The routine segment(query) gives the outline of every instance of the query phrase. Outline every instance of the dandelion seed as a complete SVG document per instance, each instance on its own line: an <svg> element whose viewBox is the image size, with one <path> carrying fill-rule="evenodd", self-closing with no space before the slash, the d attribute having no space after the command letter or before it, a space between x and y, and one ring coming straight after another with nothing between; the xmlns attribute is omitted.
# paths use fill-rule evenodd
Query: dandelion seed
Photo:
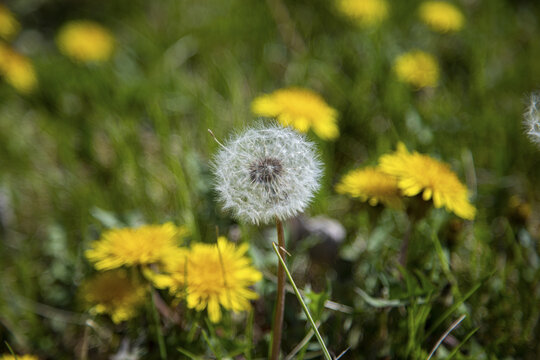
<svg viewBox="0 0 540 360"><path fill-rule="evenodd" d="M34 68L30 60L23 55L18 53L7 45L0 43L0 74L4 77L5 81L15 88L19 92L23 94L28 94L35 90L38 82Z"/></svg>
<svg viewBox="0 0 540 360"><path fill-rule="evenodd" d="M11 11L6 7L0 3L0 37L6 40L10 40L19 32L20 28L20 24L15 18Z"/></svg>
<svg viewBox="0 0 540 360"><path fill-rule="evenodd" d="M115 40L111 32L99 24L91 21L80 20L70 22L64 25L60 30L56 39L60 51L65 55L78 62L103 62L108 60L112 55L115 45Z"/></svg>
<svg viewBox="0 0 540 360"><path fill-rule="evenodd" d="M531 141L540 146L540 96L537 94L532 94L530 97L530 101L527 110L524 115L524 124L526 127L526 132L529 137Z"/></svg>
<svg viewBox="0 0 540 360"><path fill-rule="evenodd" d="M419 7L419 13L421 20L433 30L442 33L456 32L462 29L464 22L464 16L457 7L450 3L443 1L426 1Z"/></svg>
<svg viewBox="0 0 540 360"><path fill-rule="evenodd" d="M336 186L336 191L342 194L346 194L359 199L364 202L367 201L370 205L375 206L380 202L387 206L395 208L402 208L401 190L398 186L398 182L396 177L387 174L375 167L366 167L366 168L354 170L345 175Z"/></svg>
<svg viewBox="0 0 540 360"><path fill-rule="evenodd" d="M362 26L372 26L381 23L388 15L388 5L386 0L338 0L337 5L338 9L345 15L356 21L356 22Z"/></svg>
<svg viewBox="0 0 540 360"><path fill-rule="evenodd" d="M417 50L403 54L396 59L394 65L394 69L400 81L404 82L419 88L429 87L433 87L437 84L439 76L439 68L436 59L431 54Z"/></svg>
<svg viewBox="0 0 540 360"><path fill-rule="evenodd" d="M162 225L148 225L137 228L131 228L115 229L107 231L102 235L102 238L92 243L91 248L85 252L86 257L93 263L96 269L101 270L110 270L124 266L147 265L163 263L168 257L173 256L179 251L178 243L178 239L187 235L187 229L184 227L177 227L171 223L166 223Z"/></svg>
<svg viewBox="0 0 540 360"><path fill-rule="evenodd" d="M415 196L421 193L423 200L427 201L432 199L435 207L440 208L444 206L447 210L453 212L459 217L470 220L474 219L476 210L472 204L468 201L468 192L466 186L460 182L456 174L452 171L448 165L430 157L416 152L409 153L404 144L400 143L396 152L392 154L383 155L379 160L381 170L388 174L396 177L398 181L398 186L403 192L405 196Z"/></svg>
<svg viewBox="0 0 540 360"><path fill-rule="evenodd" d="M146 296L146 289L141 285L135 284L128 276L125 270L114 270L97 274L94 278L88 280L82 285L81 290L82 295L85 302L90 308L90 313L95 314L106 314L110 316L114 323L118 323L125 321L135 316L137 312L137 308L144 303Z"/></svg>
<svg viewBox="0 0 540 360"><path fill-rule="evenodd" d="M317 136L328 141L339 137L339 130L337 126L337 119L338 113L325 102L323 98L311 90L299 88L289 88L278 90L270 94L260 96L255 99L252 104L252 110L256 115L275 118L284 126L291 126L300 132L305 133L311 128Z"/></svg>
<svg viewBox="0 0 540 360"><path fill-rule="evenodd" d="M266 128L252 128L233 138L219 151L213 162L215 177L215 187L223 204L224 209L231 210L238 219L256 224L272 222L276 219L284 220L291 217L304 210L319 187L319 179L322 173L321 166L312 143L307 141L303 136L289 128L274 125Z"/></svg>

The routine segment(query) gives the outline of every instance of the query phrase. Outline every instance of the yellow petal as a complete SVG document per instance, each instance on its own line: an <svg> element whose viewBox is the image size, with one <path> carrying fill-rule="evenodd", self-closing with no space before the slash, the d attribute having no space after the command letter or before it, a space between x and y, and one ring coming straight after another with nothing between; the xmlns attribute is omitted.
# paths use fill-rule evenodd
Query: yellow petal
<svg viewBox="0 0 540 360"><path fill-rule="evenodd" d="M208 311L209 319L214 323L218 323L221 319L221 312L219 303L217 298L215 297L211 297L208 302Z"/></svg>

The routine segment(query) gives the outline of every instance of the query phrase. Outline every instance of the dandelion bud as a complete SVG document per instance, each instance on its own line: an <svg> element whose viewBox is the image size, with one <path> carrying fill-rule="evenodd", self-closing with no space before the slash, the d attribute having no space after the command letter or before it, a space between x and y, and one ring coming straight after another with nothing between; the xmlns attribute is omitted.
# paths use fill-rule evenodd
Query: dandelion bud
<svg viewBox="0 0 540 360"><path fill-rule="evenodd" d="M214 159L213 164L215 175L215 187L225 210L231 210L238 219L256 224L270 222L276 219L285 220L304 210L319 187L319 179L322 173L321 164L314 149L314 145L294 130L276 125L263 128L252 128L232 138L218 153Z"/></svg>
<svg viewBox="0 0 540 360"><path fill-rule="evenodd" d="M536 144L540 146L540 98L539 94L532 94L530 98L530 103L524 115L524 122L526 129L527 134L531 140Z"/></svg>

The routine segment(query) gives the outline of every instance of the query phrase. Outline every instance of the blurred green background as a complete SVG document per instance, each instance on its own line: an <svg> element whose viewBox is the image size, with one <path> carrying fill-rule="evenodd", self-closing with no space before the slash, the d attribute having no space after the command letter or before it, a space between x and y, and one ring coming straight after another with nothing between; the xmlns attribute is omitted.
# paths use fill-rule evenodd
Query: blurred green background
<svg viewBox="0 0 540 360"><path fill-rule="evenodd" d="M322 333L335 355L349 347L343 359L425 358L439 337L462 313L468 316L437 353L441 360L476 329L454 356L464 359L537 359L540 352L540 237L540 151L525 137L522 120L529 94L540 87L540 4L536 1L471 0L455 1L467 19L463 30L454 34L434 34L417 17L418 1L390 1L389 18L375 28L361 28L339 13L331 0L284 0L288 21L274 12L276 1L215 0L111 1L20 0L4 2L22 24L12 46L32 60L39 82L35 92L23 96L3 81L0 87L0 349L6 340L18 353L34 353L42 359L78 359L83 339L90 341L90 359L108 359L126 338L141 349L143 359L158 359L157 344L149 333L145 316L118 327L103 318L87 335L86 316L77 299L77 288L92 270L82 253L104 228L121 224L173 222L189 226L192 241L214 242L216 227L232 238L241 229L241 240L250 241L255 263L266 275L276 271L267 230L238 224L216 204L209 163L218 146L206 130L211 128L219 140L256 121L249 107L255 96L292 85L313 89L339 112L340 138L324 142L309 132L308 137L317 144L326 167L322 188L307 214L338 219L348 233L331 260L319 258L313 248L324 243L319 235L295 236L290 224L291 268L301 287L310 287L345 307L343 311L326 309L320 316ZM334 185L348 169L375 163L379 155L394 150L397 142L447 161L471 190L478 213L474 222L464 222L442 210L433 210L412 231L408 268L399 273L396 260L407 221L400 212L372 206L335 194ZM58 30L67 20L91 19L108 28L117 40L113 59L103 64L79 64L62 55L54 42ZM398 81L391 67L398 54L417 48L434 54L442 68L438 87L420 92ZM253 358L266 357L273 302L273 281L267 276L255 307ZM182 330L169 327L165 331L171 359L185 357L173 349L181 346L204 358L213 358L200 335L190 338ZM285 349L293 349L308 332L294 295L287 299ZM218 328L214 339L231 358L245 336L242 323ZM299 41L288 41L283 35L293 32ZM306 351L316 353L316 341ZM382 297L398 303L381 303Z"/></svg>

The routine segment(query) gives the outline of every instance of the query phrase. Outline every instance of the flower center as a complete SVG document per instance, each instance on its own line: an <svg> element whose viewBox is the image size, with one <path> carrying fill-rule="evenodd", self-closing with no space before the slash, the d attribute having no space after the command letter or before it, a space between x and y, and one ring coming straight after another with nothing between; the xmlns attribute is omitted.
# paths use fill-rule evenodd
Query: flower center
<svg viewBox="0 0 540 360"><path fill-rule="evenodd" d="M252 163L249 167L251 181L263 184L270 184L274 182L277 178L282 173L283 167L281 163L278 159L272 158L264 158L256 161Z"/></svg>

